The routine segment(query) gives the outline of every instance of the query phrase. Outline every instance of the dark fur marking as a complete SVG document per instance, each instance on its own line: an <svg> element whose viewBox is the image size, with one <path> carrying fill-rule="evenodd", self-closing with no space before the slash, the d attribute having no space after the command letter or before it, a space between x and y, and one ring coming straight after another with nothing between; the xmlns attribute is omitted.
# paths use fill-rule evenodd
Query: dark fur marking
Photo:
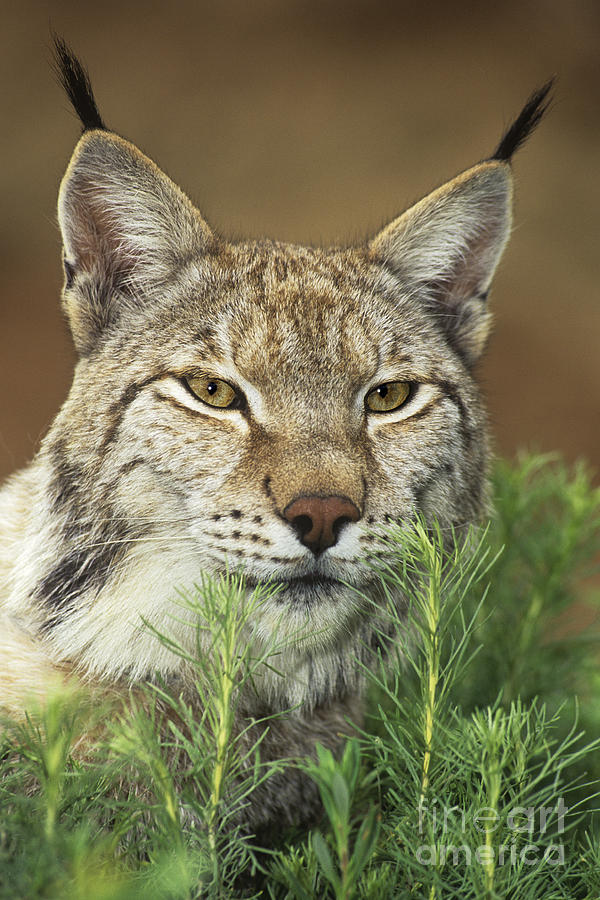
<svg viewBox="0 0 600 900"><path fill-rule="evenodd" d="M111 327L115 325L120 316L124 291L118 284L117 273L103 267L92 280L80 280L75 283L76 299L72 306L67 300L67 295L63 295L63 307L67 309L73 332L77 350L80 356L88 356L105 338Z"/></svg>
<svg viewBox="0 0 600 900"><path fill-rule="evenodd" d="M218 355L216 343L216 330L208 326L204 326L196 331L192 338L193 343L199 344L214 356Z"/></svg>
<svg viewBox="0 0 600 900"><path fill-rule="evenodd" d="M435 398L425 405L419 410L413 414L408 417L405 421L409 424L414 421L428 416L433 409L439 404L439 398Z"/></svg>
<svg viewBox="0 0 600 900"><path fill-rule="evenodd" d="M152 395L160 401L168 403L184 413L189 417L194 419L196 422L200 419L209 419L213 417L208 414L202 413L197 410L191 408L172 397L161 394L160 392L155 390Z"/></svg>
<svg viewBox="0 0 600 900"><path fill-rule="evenodd" d="M235 509L230 512L230 516L235 519L238 519L243 518L243 514L239 509Z"/></svg>
<svg viewBox="0 0 600 900"><path fill-rule="evenodd" d="M426 493L433 484L443 475L450 475L454 470L454 465L449 462L441 464L433 469L425 478L415 484L411 488L415 501L416 505L420 508Z"/></svg>
<svg viewBox="0 0 600 900"><path fill-rule="evenodd" d="M265 276L266 262L261 257L257 255L256 259L252 261L251 265L247 271L247 279L250 286L254 287L259 294L265 291Z"/></svg>
<svg viewBox="0 0 600 900"><path fill-rule="evenodd" d="M144 465L146 463L146 459L142 457L136 457L121 466L118 471L118 477L126 475L140 465Z"/></svg>
<svg viewBox="0 0 600 900"><path fill-rule="evenodd" d="M81 483L83 479L83 471L80 466L67 459L64 442L58 441L51 451L51 456L54 472L54 477L51 483L54 506L58 511L75 500Z"/></svg>
<svg viewBox="0 0 600 900"><path fill-rule="evenodd" d="M83 131L95 129L106 130L106 126L101 117L94 96L88 72L65 42L59 36L54 36L54 66L59 82L65 91L83 127Z"/></svg>
<svg viewBox="0 0 600 900"><path fill-rule="evenodd" d="M435 382L447 399L448 399L455 405L458 410L461 422L461 436L465 447L472 445L474 438L473 430L470 424L470 418L465 404L459 394L456 386L450 382L446 381Z"/></svg>
<svg viewBox="0 0 600 900"><path fill-rule="evenodd" d="M158 373L148 377L140 382L128 385L121 395L109 408L108 413L111 420L106 430L101 444L99 450L99 455L104 456L108 448L115 438L119 428L122 419L128 407L135 399L143 388L152 382L163 376L164 373Z"/></svg>
<svg viewBox="0 0 600 900"><path fill-rule="evenodd" d="M48 630L60 623L65 612L72 608L75 601L85 592L95 588L97 590L105 583L113 566L125 554L125 544L112 542L105 543L94 550L84 549L76 549L69 552L40 582L35 592L36 598L53 610L43 627Z"/></svg>
<svg viewBox="0 0 600 900"><path fill-rule="evenodd" d="M491 158L496 160L509 162L514 154L523 144L539 123L550 105L551 100L546 100L555 80L551 79L531 95L516 119L505 132Z"/></svg>
<svg viewBox="0 0 600 900"><path fill-rule="evenodd" d="M63 266L65 274L65 289L67 290L72 287L74 281L75 275L75 268L67 259L63 257Z"/></svg>
<svg viewBox="0 0 600 900"><path fill-rule="evenodd" d="M238 530L236 530L231 533L212 531L207 531L204 533L208 536L221 539L226 539L229 537L235 540L241 540L239 539L249 540L253 543L260 543L266 546L272 545L272 541L257 534L244 534ZM223 517L221 516L212 516L213 520L217 520Z"/></svg>
<svg viewBox="0 0 600 900"><path fill-rule="evenodd" d="M274 270L276 278L280 281L286 281L288 274L288 268L285 260L281 256L276 256L273 262Z"/></svg>

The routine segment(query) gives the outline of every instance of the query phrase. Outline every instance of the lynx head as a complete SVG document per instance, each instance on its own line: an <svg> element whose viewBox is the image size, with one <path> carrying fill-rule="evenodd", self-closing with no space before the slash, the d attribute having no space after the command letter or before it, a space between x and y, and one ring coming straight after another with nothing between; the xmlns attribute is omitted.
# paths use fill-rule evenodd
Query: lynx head
<svg viewBox="0 0 600 900"><path fill-rule="evenodd" d="M510 156L541 117L549 84L533 96L493 156L434 191L360 247L315 249L266 241L230 243L214 233L181 190L133 145L105 128L83 69L65 46L58 43L61 77L85 127L61 186L58 205L66 275L63 302L79 355L72 390L44 445L55 563L41 572L36 589L46 634L56 651L99 673L139 675L177 664L142 626L142 617L164 630L170 624L174 591L197 583L202 572L243 571L250 586L262 579L278 584L280 591L262 610L253 638L267 636L277 621L292 631L310 622L311 632L296 656L323 670L322 695L335 689L327 661L336 657L335 677L350 679L340 662L369 635L371 611L364 608L352 586L368 593L372 577L363 561L373 545L372 530L390 521L406 522L418 511L449 526L477 521L486 508L487 435L482 401L472 371L489 333L488 289L509 234L511 215Z"/></svg>

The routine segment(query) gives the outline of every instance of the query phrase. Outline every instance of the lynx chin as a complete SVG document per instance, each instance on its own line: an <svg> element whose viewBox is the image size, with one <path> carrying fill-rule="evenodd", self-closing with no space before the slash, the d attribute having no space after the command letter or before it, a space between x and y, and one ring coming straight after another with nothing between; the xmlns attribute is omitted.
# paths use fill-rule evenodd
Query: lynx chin
<svg viewBox="0 0 600 900"><path fill-rule="evenodd" d="M376 608L377 584L364 559L374 545L373 531L391 521L406 522L417 513L446 527L479 521L487 507L488 438L482 397L471 370L485 347L490 325L487 291L509 235L511 219L511 157L545 113L550 83L533 94L492 155L433 191L361 246L322 249L266 241L230 242L215 234L181 189L136 147L104 126L85 70L66 45L57 40L57 61L62 83L84 127L59 190L58 217L63 240L65 280L62 301L79 357L70 392L31 464L8 480L0 494L0 706L18 716L31 696L42 697L53 680L73 680L127 695L131 685L158 676L185 685L187 667L144 624L168 633L183 646L195 646L194 623L172 616L175 593L199 583L202 573L244 572L248 589L267 580L280 588L261 608L248 639L262 647L277 626L280 635L300 635L278 659L276 668L246 699L239 726L244 729L248 717L295 707L271 725L262 752L274 758L311 754L317 741L334 749L349 719L360 720L361 663L379 639ZM310 821L318 809L316 789L290 766L289 775L263 783L245 817L252 828Z"/></svg>

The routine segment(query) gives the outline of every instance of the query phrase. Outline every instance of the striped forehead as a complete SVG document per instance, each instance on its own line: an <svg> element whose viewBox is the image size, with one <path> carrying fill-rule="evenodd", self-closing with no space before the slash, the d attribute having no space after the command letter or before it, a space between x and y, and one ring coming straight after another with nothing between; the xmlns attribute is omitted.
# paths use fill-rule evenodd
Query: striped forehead
<svg viewBox="0 0 600 900"><path fill-rule="evenodd" d="M228 340L231 361L252 382L276 370L282 378L289 371L297 377L300 372L325 374L343 367L345 378L352 380L365 377L365 371L374 370L378 364L380 337L375 332L368 311L372 305L372 288L357 272L340 270L334 261L315 252L300 251L294 254L274 253L256 260L244 270L238 271L235 287L220 310L217 327L222 342Z"/></svg>
<svg viewBox="0 0 600 900"><path fill-rule="evenodd" d="M194 274L196 301L186 305L194 320L187 323L198 339L198 348L212 358L238 370L243 377L253 383L271 380L275 371L281 378L289 373L310 385L315 377L334 376L349 384L369 380L381 365L391 365L422 356L425 318L395 282L394 289L379 267L372 266L357 250L320 250L282 245L231 246Z"/></svg>

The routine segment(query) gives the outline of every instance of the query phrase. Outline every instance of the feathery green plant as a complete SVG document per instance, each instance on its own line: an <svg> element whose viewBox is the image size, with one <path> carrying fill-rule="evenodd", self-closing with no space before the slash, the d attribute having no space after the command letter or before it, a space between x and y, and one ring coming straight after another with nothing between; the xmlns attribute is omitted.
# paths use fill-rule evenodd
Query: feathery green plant
<svg viewBox="0 0 600 900"><path fill-rule="evenodd" d="M22 723L6 722L0 737L0 899L94 900L251 897L282 898L428 898L592 898L600 896L600 841L594 816L600 773L600 654L597 627L575 628L569 617L597 612L597 598L587 577L600 549L600 493L581 466L572 473L555 461L524 457L516 466L499 463L495 475L496 514L487 531L463 543L423 523L387 532L380 575L390 601L401 591L407 602L406 615L395 615L396 649L388 662L376 657L369 669L368 716L338 759L320 747L314 759L297 762L318 786L325 808L321 826L310 835L291 833L261 854L236 824L236 813L273 769L260 761L260 740L234 736L233 723L242 688L277 660L278 640L252 659L246 636L254 605L263 601L265 587L247 600L241 578L206 579L182 601L210 630L198 636L197 653L189 653L163 635L157 635L194 672L192 693L157 683L140 692L126 715L74 696L58 696ZM85 761L75 761L71 750L91 726L97 745ZM112 727L96 730L110 718Z"/></svg>
<svg viewBox="0 0 600 900"><path fill-rule="evenodd" d="M580 875L575 864L580 855L569 835L577 823L580 800L575 799L571 774L577 764L600 752L600 740L585 743L574 725L562 740L557 734L558 714L551 716L542 703L516 701L502 707L500 694L492 705L469 712L456 703L456 689L476 671L478 657L472 650L484 605L494 594L480 586L492 575L497 559L485 534L465 552L461 543L418 521L412 530L393 529L387 539L390 560L381 572L388 592L399 591L409 599L409 626L397 620L399 656L391 668L383 660L371 679L381 698L378 709L379 738L365 730L362 743L380 777L384 840L378 854L396 874L393 896L482 898L564 896L566 878L571 885ZM467 619L468 599L473 596L479 597ZM419 640L401 638L416 632Z"/></svg>

